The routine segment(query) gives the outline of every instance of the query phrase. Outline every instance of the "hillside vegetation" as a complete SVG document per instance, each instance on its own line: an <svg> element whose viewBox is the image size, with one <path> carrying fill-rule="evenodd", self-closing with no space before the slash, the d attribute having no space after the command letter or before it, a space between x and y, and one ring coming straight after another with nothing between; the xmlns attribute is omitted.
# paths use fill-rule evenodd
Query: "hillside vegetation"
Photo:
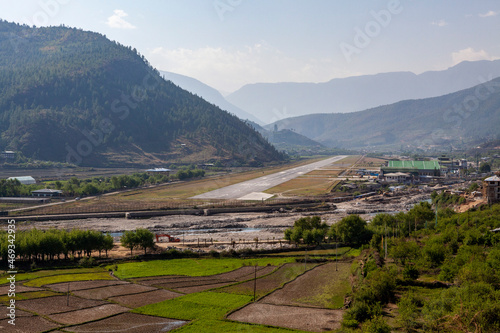
<svg viewBox="0 0 500 333"><path fill-rule="evenodd" d="M158 165L166 161L184 162L218 160L235 161L240 164L259 163L279 160L283 157L253 129L232 115L163 79L136 50L111 41L101 34L64 27L32 28L2 21L0 27L0 149L9 149L22 152L27 157L45 160L63 161L81 165Z"/></svg>

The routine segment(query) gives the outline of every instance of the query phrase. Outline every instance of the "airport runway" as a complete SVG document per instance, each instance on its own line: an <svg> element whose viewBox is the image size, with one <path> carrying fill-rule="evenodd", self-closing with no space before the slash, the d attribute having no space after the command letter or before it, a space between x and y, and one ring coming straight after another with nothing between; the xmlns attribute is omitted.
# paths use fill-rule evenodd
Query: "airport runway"
<svg viewBox="0 0 500 333"><path fill-rule="evenodd" d="M235 184L228 186L192 197L192 199L230 199L253 200L264 200L272 196L262 192L268 189L307 173L319 168L323 167L347 157L344 155L340 155L309 164L261 177Z"/></svg>

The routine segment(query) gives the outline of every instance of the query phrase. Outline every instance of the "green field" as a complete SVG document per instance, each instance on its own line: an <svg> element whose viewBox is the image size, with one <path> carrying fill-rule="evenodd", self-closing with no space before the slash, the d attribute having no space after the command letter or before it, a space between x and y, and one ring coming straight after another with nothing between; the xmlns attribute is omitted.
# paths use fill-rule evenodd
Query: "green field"
<svg viewBox="0 0 500 333"><path fill-rule="evenodd" d="M209 258L205 259L185 259L157 260L142 262L124 263L118 265L118 269L114 272L117 277L121 279L125 279L166 275L204 276L226 273L246 265L251 266L255 265L262 266L270 265L277 266L289 262L293 262L294 258L267 258L245 259L228 258L214 259ZM114 266L108 266L109 270Z"/></svg>
<svg viewBox="0 0 500 333"><path fill-rule="evenodd" d="M36 287L40 287L44 285L51 284L66 282L79 281L105 280L113 280L114 278L110 276L108 272L97 272L95 273L66 274L51 276L37 278L24 283L25 286Z"/></svg>
<svg viewBox="0 0 500 333"><path fill-rule="evenodd" d="M177 333L228 333L241 332L264 333L281 333L302 332L306 331L290 330L292 329L270 327L268 326L244 323L227 321L217 320L195 320L189 324L184 326L180 328L175 331Z"/></svg>
<svg viewBox="0 0 500 333"><path fill-rule="evenodd" d="M15 298L16 301L21 300L34 299L53 296L60 295L60 293L58 293L46 290L41 290L43 291L26 292L22 293L16 293ZM7 303L9 302L11 298L7 295L3 295L1 296L0 297L0 303Z"/></svg>
<svg viewBox="0 0 500 333"><path fill-rule="evenodd" d="M75 268L71 269L65 269L47 270L43 270L25 273L20 273L16 274L16 281L32 280L33 279L43 277L59 275L70 274L90 273L99 272L103 272L104 270L100 268ZM5 274L0 277L0 285L8 283L7 279L10 275Z"/></svg>
<svg viewBox="0 0 500 333"><path fill-rule="evenodd" d="M204 292L192 294L135 309L134 312L150 315L183 320L192 320L199 319L210 320L223 319L224 315L230 311L238 308L246 304L252 300L252 296L242 295L238 295L226 293L225 292Z"/></svg>

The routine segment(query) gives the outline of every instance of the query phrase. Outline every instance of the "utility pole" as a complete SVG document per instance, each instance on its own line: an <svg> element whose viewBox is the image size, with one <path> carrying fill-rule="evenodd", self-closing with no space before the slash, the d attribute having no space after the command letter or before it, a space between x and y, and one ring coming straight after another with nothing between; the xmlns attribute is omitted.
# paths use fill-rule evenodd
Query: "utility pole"
<svg viewBox="0 0 500 333"><path fill-rule="evenodd" d="M338 242L336 237L336 271L338 271Z"/></svg>
<svg viewBox="0 0 500 333"><path fill-rule="evenodd" d="M70 282L68 282L67 297L67 305L69 308L69 304L70 288Z"/></svg>
<svg viewBox="0 0 500 333"><path fill-rule="evenodd" d="M253 300L255 303L256 297L256 278L257 266L257 262L254 267L254 291Z"/></svg>

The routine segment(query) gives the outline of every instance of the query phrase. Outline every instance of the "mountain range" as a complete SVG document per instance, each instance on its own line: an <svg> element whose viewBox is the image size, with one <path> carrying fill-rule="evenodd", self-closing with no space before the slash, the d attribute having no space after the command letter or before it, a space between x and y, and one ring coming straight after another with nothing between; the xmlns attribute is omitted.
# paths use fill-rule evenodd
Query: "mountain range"
<svg viewBox="0 0 500 333"><path fill-rule="evenodd" d="M315 113L344 113L364 110L375 107L410 99L419 99L440 96L475 86L500 76L500 60L490 61L483 60L471 62L465 61L445 70L437 71L429 71L418 75L410 72L394 72L334 79L323 83L262 83L248 84L225 97L232 104L262 120L266 123L271 123L286 118Z"/></svg>
<svg viewBox="0 0 500 333"><path fill-rule="evenodd" d="M251 114L239 108L227 101L219 91L200 81L194 78L171 72L164 71L160 71L160 74L167 80L172 82L181 88L199 96L209 102L217 106L222 109L231 113L243 120L249 120L259 124L263 124L263 122Z"/></svg>
<svg viewBox="0 0 500 333"><path fill-rule="evenodd" d="M479 85L453 93L437 97L414 100L407 100L358 112L338 114L316 114L294 117L278 121L265 127L269 130L274 129L290 129L330 147L355 148L360 148L372 150L391 149L403 147L413 149L435 149L439 150L467 146L482 141L500 139L500 77Z"/></svg>
<svg viewBox="0 0 500 333"><path fill-rule="evenodd" d="M135 49L118 44L97 33L62 26L37 28L0 21L0 150L6 149L18 151L27 157L44 160L65 161L80 165L103 166L147 165L161 165L165 163L187 163L218 160L230 163L258 165L263 163L280 160L285 158L253 128L233 115L164 79Z"/></svg>

